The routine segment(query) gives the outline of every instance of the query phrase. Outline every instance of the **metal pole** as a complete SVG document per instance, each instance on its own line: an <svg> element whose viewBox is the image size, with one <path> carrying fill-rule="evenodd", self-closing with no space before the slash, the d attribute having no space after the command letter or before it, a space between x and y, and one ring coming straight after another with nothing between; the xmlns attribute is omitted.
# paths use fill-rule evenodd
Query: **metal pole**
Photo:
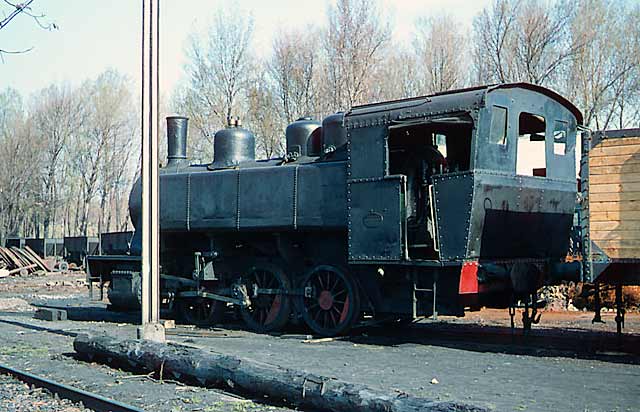
<svg viewBox="0 0 640 412"><path fill-rule="evenodd" d="M142 76L142 235L142 327L138 334L139 338L160 341L164 341L164 328L159 323L160 304L159 283L159 246L158 197L159 186L158 171L158 122L159 82L158 70L159 64L159 0L143 0Z"/></svg>

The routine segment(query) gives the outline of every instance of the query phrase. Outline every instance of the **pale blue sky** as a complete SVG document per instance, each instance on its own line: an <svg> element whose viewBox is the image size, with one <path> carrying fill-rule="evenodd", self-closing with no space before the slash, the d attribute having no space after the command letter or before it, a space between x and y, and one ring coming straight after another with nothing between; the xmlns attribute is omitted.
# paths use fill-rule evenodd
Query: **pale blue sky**
<svg viewBox="0 0 640 412"><path fill-rule="evenodd" d="M110 67L128 75L139 85L141 34L141 0L36 0L33 4L35 10L46 13L48 21L54 21L60 30L49 32L41 30L26 16L19 16L0 32L0 48L11 50L35 47L29 53L18 55L5 55L5 63L0 63L0 89L11 85L26 96L54 82L68 81L74 84L95 76ZM189 34L206 26L218 6L235 7L252 12L255 20L254 47L258 55L268 55L273 34L280 27L303 27L311 23L323 24L326 20L326 10L330 0L311 1L301 0L239 0L234 2L213 0L161 0L161 69L161 94L169 96L182 76L185 63L185 46ZM470 29L473 16L487 4L488 0L382 0L385 11L393 18L395 30L394 36L397 41L409 41L414 18L447 12L455 17L466 30Z"/></svg>

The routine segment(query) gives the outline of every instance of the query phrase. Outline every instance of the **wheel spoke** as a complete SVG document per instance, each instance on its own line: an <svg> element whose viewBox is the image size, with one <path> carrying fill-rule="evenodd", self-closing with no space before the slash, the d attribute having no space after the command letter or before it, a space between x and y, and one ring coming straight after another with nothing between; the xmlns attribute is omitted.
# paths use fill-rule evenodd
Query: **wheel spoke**
<svg viewBox="0 0 640 412"><path fill-rule="evenodd" d="M359 307L350 308L349 302L358 302L354 283L348 275L330 267L319 267L306 276L304 286L314 288L311 297L301 299L306 310L302 313L306 323L316 332L322 335L330 336L344 332L356 319L359 314Z"/></svg>
<svg viewBox="0 0 640 412"><path fill-rule="evenodd" d="M340 282L340 279L337 277L336 276L335 283L334 281L333 285L330 290L333 294L334 290L335 292L336 286L337 288Z"/></svg>
<svg viewBox="0 0 640 412"><path fill-rule="evenodd" d="M346 289L342 289L342 290L338 292L333 294L334 298L334 299L343 294L347 294L348 292L348 290Z"/></svg>
<svg viewBox="0 0 640 412"><path fill-rule="evenodd" d="M335 317L333 313L333 311L329 311L328 313L330 314L331 319L334 326L334 327L336 326L338 322L337 322Z"/></svg>

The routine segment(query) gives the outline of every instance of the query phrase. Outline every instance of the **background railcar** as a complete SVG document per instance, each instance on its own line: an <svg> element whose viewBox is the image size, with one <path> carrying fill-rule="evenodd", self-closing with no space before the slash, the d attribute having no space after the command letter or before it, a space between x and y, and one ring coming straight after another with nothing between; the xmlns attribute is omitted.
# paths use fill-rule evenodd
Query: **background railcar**
<svg viewBox="0 0 640 412"><path fill-rule="evenodd" d="M583 273L583 280L594 285L593 291L596 314L594 320L599 322L601 306L600 292L610 287L615 289L617 315L616 321L619 334L624 326L623 285L640 285L640 129L619 130L597 131L583 139L581 163L581 187L580 228L582 235L581 250Z"/></svg>

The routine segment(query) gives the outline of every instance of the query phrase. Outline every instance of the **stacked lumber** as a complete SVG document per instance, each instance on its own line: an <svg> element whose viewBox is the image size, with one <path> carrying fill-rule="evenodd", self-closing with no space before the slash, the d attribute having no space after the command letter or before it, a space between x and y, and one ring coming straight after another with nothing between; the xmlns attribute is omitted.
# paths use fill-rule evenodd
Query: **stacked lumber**
<svg viewBox="0 0 640 412"><path fill-rule="evenodd" d="M50 271L50 269L42 259L30 248L27 245L23 250L15 247L0 247L0 278L18 274L22 275L35 274L44 274Z"/></svg>
<svg viewBox="0 0 640 412"><path fill-rule="evenodd" d="M640 258L640 130L626 130L625 136L604 139L591 149L589 155L589 184L588 207L590 219L589 230L590 240L610 258L617 259Z"/></svg>

